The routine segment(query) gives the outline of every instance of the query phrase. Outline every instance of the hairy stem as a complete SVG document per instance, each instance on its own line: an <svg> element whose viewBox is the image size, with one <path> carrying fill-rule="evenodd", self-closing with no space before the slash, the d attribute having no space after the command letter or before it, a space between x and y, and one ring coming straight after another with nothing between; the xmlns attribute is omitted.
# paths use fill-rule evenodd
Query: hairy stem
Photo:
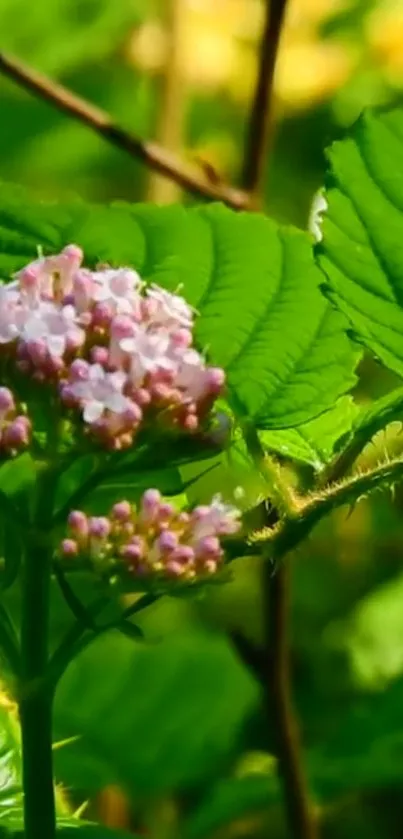
<svg viewBox="0 0 403 839"><path fill-rule="evenodd" d="M52 693L47 678L50 598L50 585L52 550L48 537L55 475L46 469L38 476L37 507L33 531L24 555L22 581L21 660L21 681L19 697L19 711L21 724L22 742L25 839L55 839L56 831L55 803L53 777L52 744Z"/></svg>
<svg viewBox="0 0 403 839"><path fill-rule="evenodd" d="M268 148L273 119L273 90L275 69L281 32L285 15L287 0L265 0L266 11L263 35L260 47L258 76L248 124L246 144L241 182L243 189L256 198L261 190L264 178L268 156Z"/></svg>
<svg viewBox="0 0 403 839"><path fill-rule="evenodd" d="M385 487L392 487L397 481L403 477L403 458L397 458L379 465L374 469L355 476L341 483L332 485L322 493L313 494L301 504L298 514L285 519L272 529L264 530L256 534L251 541L264 543L269 557L278 560L297 547L310 533L314 527L325 515L342 506L355 503L366 494Z"/></svg>
<svg viewBox="0 0 403 839"><path fill-rule="evenodd" d="M286 815L291 836L295 839L317 839L317 825L313 814L303 767L298 725L291 698L291 681L288 636L289 592L291 570L289 564L282 564L272 573L270 563L266 561L263 567L263 585L265 609L265 649L267 665L265 698L267 717L272 725L275 738L279 773L283 783Z"/></svg>

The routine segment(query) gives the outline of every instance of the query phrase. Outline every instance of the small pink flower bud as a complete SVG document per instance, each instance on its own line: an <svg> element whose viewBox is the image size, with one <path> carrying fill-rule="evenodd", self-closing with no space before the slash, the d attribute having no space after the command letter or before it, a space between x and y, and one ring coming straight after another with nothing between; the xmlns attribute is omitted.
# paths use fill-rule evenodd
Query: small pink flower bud
<svg viewBox="0 0 403 839"><path fill-rule="evenodd" d="M70 244L63 249L62 253L68 260L72 267L77 267L77 268L81 265L83 258L83 253L82 249L78 246L74 244Z"/></svg>
<svg viewBox="0 0 403 839"><path fill-rule="evenodd" d="M122 419L125 425L130 427L139 424L143 416L142 410L136 403L132 402L126 409L122 415Z"/></svg>
<svg viewBox="0 0 403 839"><path fill-rule="evenodd" d="M189 329L181 328L174 332L172 336L172 340L175 346L182 348L187 348L191 346L193 338L192 333Z"/></svg>
<svg viewBox="0 0 403 839"><path fill-rule="evenodd" d="M179 545L175 550L172 555L172 560L184 564L190 564L194 561L195 557L194 549L189 546L185 545Z"/></svg>
<svg viewBox="0 0 403 839"><path fill-rule="evenodd" d="M87 310L92 298L92 279L90 274L86 270L81 270L76 273L73 279L73 294L74 302L80 314L84 313Z"/></svg>
<svg viewBox="0 0 403 839"><path fill-rule="evenodd" d="M118 521L123 523L127 522L130 518L132 513L132 509L129 502L124 500L115 504L112 509L112 517Z"/></svg>
<svg viewBox="0 0 403 839"><path fill-rule="evenodd" d="M15 410L15 405L14 398L12 392L9 388L5 387L0 387L0 412L4 414L10 411Z"/></svg>
<svg viewBox="0 0 403 839"><path fill-rule="evenodd" d="M98 346L94 346L91 350L91 362L94 364L99 364L104 367L108 364L109 353L107 347Z"/></svg>
<svg viewBox="0 0 403 839"><path fill-rule="evenodd" d="M69 371L71 380L74 382L87 380L89 376L90 365L85 360L81 359L75 359L70 366Z"/></svg>
<svg viewBox="0 0 403 839"><path fill-rule="evenodd" d="M108 303L100 302L95 305L93 312L93 325L97 327L107 327L110 323L113 316L113 311L111 307Z"/></svg>
<svg viewBox="0 0 403 839"><path fill-rule="evenodd" d="M149 489L144 492L142 499L142 507L147 510L158 509L161 501L161 496L160 492L156 489Z"/></svg>
<svg viewBox="0 0 403 839"><path fill-rule="evenodd" d="M163 502L160 504L159 513L159 518L171 518L174 512L174 508L173 505L167 502Z"/></svg>
<svg viewBox="0 0 403 839"><path fill-rule="evenodd" d="M166 530L159 535L157 542L157 546L160 551L164 552L168 552L172 551L176 549L178 544L178 537L176 533L172 531Z"/></svg>
<svg viewBox="0 0 403 839"><path fill-rule="evenodd" d="M209 393L214 394L219 394L221 391L225 383L225 373L223 369L219 368L212 368L207 368L206 375L206 382Z"/></svg>
<svg viewBox="0 0 403 839"><path fill-rule="evenodd" d="M120 555L126 560L130 562L135 562L139 560L142 556L142 551L140 546L136 544L129 543L129 544L123 546L120 550Z"/></svg>
<svg viewBox="0 0 403 839"><path fill-rule="evenodd" d="M111 331L111 336L116 339L122 339L134 336L135 328L132 320L129 316L123 315L116 315L112 320L110 329Z"/></svg>
<svg viewBox="0 0 403 839"><path fill-rule="evenodd" d="M197 555L210 555L219 557L221 553L221 548L220 543L218 538L214 536L207 536L202 538L197 542L196 547L196 551Z"/></svg>
<svg viewBox="0 0 403 839"><path fill-rule="evenodd" d="M13 448L19 448L29 444L31 429L31 424L28 418L24 416L17 416L3 432L3 443L6 447Z"/></svg>
<svg viewBox="0 0 403 839"><path fill-rule="evenodd" d="M48 352L47 347L45 341L41 339L36 339L38 340L33 340L26 343L25 346L28 355L34 366L39 366L44 365L48 358Z"/></svg>
<svg viewBox="0 0 403 839"><path fill-rule="evenodd" d="M75 536L81 538L86 538L88 534L89 528L88 523L88 519L85 513L81 511L77 510L69 513L68 519L68 524L70 529Z"/></svg>
<svg viewBox="0 0 403 839"><path fill-rule="evenodd" d="M68 558L73 557L78 555L79 549L77 542L71 539L64 539L61 544L61 552L64 557Z"/></svg>
<svg viewBox="0 0 403 839"><path fill-rule="evenodd" d="M91 536L97 539L103 539L107 538L109 534L111 529L111 525L110 520L106 517L91 517L88 524L89 526L89 532Z"/></svg>

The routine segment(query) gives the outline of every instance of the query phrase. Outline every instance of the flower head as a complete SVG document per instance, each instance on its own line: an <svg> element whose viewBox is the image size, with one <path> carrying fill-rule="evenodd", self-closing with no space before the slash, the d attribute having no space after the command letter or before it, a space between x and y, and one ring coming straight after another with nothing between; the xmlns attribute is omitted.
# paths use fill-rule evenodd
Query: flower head
<svg viewBox="0 0 403 839"><path fill-rule="evenodd" d="M161 581L176 580L191 582L212 576L222 566L224 555L220 539L224 536L235 533L240 528L240 511L215 496L210 505L198 507L190 514L177 510L162 498L158 490L149 488L143 495L137 508L124 500L114 505L107 517L88 517L81 511L73 511L68 518L69 531L68 538L62 541L59 551L61 557L79 556L107 577L119 575L125 578L137 578Z"/></svg>
<svg viewBox="0 0 403 839"><path fill-rule="evenodd" d="M150 422L188 433L194 432L204 420L224 385L223 370L208 367L204 358L193 346L194 311L182 297L154 285L146 289L138 273L129 267L114 268L106 267L93 271L83 266L83 252L77 245L68 245L59 254L38 258L20 270L11 284L0 287L0 351L14 357L18 369L38 382L56 387L62 404L77 432L80 428L108 448L122 448L131 445L139 428Z"/></svg>

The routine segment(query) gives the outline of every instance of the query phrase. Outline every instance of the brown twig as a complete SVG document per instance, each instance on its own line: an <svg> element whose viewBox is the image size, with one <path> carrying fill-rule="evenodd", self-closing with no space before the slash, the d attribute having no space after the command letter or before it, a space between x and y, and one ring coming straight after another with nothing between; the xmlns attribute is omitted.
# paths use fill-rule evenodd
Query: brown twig
<svg viewBox="0 0 403 839"><path fill-rule="evenodd" d="M72 117L85 124L113 145L125 151L131 156L141 160L155 171L172 180L192 194L208 199L221 201L234 209L246 209L249 204L249 195L245 192L224 184L214 185L192 167L186 165L174 155L156 143L142 140L113 122L108 114L60 84L54 82L43 75L3 52L0 52L0 73L14 80L20 86L30 91Z"/></svg>
<svg viewBox="0 0 403 839"><path fill-rule="evenodd" d="M291 695L291 680L288 638L290 566L284 559L289 543L284 542L284 550L276 553L277 565L273 570L270 554L264 555L262 575L265 671L263 675L263 682L267 719L273 730L276 741L276 752L278 760L279 776L283 786L285 813L292 839L317 839L317 830L304 771L297 719L294 712ZM295 498L278 464L265 454L256 430L249 423L245 423L243 429L244 438L249 452L258 470L265 479L278 518L292 522L296 513ZM273 510L268 512L273 526Z"/></svg>
<svg viewBox="0 0 403 839"><path fill-rule="evenodd" d="M292 839L317 839L317 826L308 791L304 772L297 720L293 709L290 691L290 674L288 636L290 570L289 562L282 562L274 572L267 558L263 568L263 580L265 611L266 660L267 664L265 693L267 717L273 726L280 777L283 783L285 811Z"/></svg>
<svg viewBox="0 0 403 839"><path fill-rule="evenodd" d="M241 176L241 187L252 196L255 201L261 189L265 174L273 116L273 95L274 77L281 32L286 10L287 0L265 0L266 10L264 28L259 51L259 65L257 81L250 113L247 131L243 168Z"/></svg>

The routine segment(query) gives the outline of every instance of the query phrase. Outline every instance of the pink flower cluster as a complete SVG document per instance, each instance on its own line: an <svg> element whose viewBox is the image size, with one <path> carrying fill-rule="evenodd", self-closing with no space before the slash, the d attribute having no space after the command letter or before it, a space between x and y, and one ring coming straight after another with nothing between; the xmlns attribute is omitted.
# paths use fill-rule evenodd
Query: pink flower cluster
<svg viewBox="0 0 403 839"><path fill-rule="evenodd" d="M222 502L219 496L214 497L210 505L196 507L190 512L179 511L162 498L158 490L150 489L144 493L137 509L127 501L116 502L107 517L89 517L82 511L71 511L68 521L70 536L61 543L60 554L63 558L81 557L102 573L113 575L119 573L142 578L172 579L190 581L212 575L217 571L223 561L223 552L219 537L238 532L240 525L240 511Z"/></svg>
<svg viewBox="0 0 403 839"><path fill-rule="evenodd" d="M165 426L178 427L191 432L197 429L223 388L225 376L221 369L208 367L200 354L193 346L194 312L182 297L155 286L146 287L136 272L128 268L104 267L94 271L82 267L83 253L77 245L68 245L58 255L39 258L18 272L13 282L0 287L0 343L4 352L15 352L18 368L39 381L56 383L64 406L81 412L86 428L109 448L117 449L130 446L134 435L146 417L163 421Z"/></svg>
<svg viewBox="0 0 403 839"><path fill-rule="evenodd" d="M27 416L18 413L13 394L9 388L5 387L0 387L0 454L11 455L16 453L27 446L30 442L31 430L31 423Z"/></svg>

